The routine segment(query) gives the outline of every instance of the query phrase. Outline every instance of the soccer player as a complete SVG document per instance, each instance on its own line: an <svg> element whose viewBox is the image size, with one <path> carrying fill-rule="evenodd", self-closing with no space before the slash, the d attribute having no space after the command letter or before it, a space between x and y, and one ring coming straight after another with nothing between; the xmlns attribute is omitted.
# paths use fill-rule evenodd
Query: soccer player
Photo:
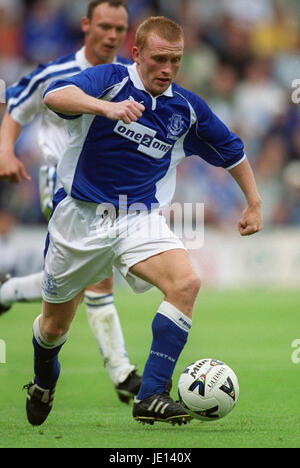
<svg viewBox="0 0 300 468"><path fill-rule="evenodd" d="M114 63L130 64L130 61L116 56L116 52L126 37L128 26L128 14L125 0L93 0L88 5L87 16L82 19L81 26L85 36L84 46L77 52L69 56L63 57L45 65L39 65L31 74L24 77L16 84L7 90L7 110L1 126L0 165L0 177L7 178L12 182L19 182L21 178L31 180L24 166L14 153L14 145L24 125L34 118L37 114L41 113L41 125L39 135L39 142L47 164L41 168L40 177L41 204L43 212L48 220L52 210L52 199L57 187L56 167L67 145L67 134L64 121L46 107L42 98L44 91L54 79L71 76L89 67L101 64ZM135 366L131 364L127 354L122 330L113 296L113 277L104 279L101 284L88 287L84 295L85 304L89 323L103 357L107 370L121 401L127 403L138 391L142 378L136 373ZM13 301L24 301L41 300L41 289L43 272L20 278L11 278L7 275L0 275L0 313L9 309Z"/></svg>
<svg viewBox="0 0 300 468"><path fill-rule="evenodd" d="M115 64L91 68L71 78L57 80L46 90L44 98L46 105L67 121L69 136L68 147L58 166L58 175L62 185L55 195L53 215L49 223L49 231L46 243L43 288L43 312L34 322L34 380L27 385L27 418L32 425L42 425L52 407L56 385L60 372L58 353L65 342L83 290L87 285L110 277L113 266L117 267L133 289L141 292L154 285L163 292L164 298L155 315L152 324L153 341L143 375L141 387L133 406L133 416L135 420L152 424L156 421L183 424L191 418L180 405L173 401L166 386L173 373L177 360L185 345L191 328L194 304L200 288L200 280L193 268L187 252L182 243L168 227L159 209L170 202L174 191L177 164L187 156L198 154L209 163L227 169L240 186L247 203L237 227L241 235L251 235L262 228L261 201L252 171L245 155L242 141L223 124L200 97L174 83L183 55L184 41L182 27L165 17L150 17L138 27L133 51L134 65L127 67Z"/></svg>

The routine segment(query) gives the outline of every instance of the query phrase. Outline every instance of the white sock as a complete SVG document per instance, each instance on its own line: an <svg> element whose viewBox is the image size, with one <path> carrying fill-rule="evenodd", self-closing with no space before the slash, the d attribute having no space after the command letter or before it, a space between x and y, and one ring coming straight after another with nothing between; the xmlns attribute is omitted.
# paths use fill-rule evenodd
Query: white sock
<svg viewBox="0 0 300 468"><path fill-rule="evenodd" d="M37 273L22 277L14 277L10 279L3 284L0 289L0 303L5 306L9 306L16 302L21 302L25 301L30 302L37 301L41 301L41 289L43 274L42 272Z"/></svg>
<svg viewBox="0 0 300 468"><path fill-rule="evenodd" d="M125 345L124 338L118 314L113 301L113 294L102 294L90 291L85 291L84 297L85 301L87 315L90 327L94 335L103 358L110 377L114 384L117 385L125 380L128 376L136 367L130 364Z"/></svg>
<svg viewBox="0 0 300 468"><path fill-rule="evenodd" d="M64 335L58 338L55 342L51 342L51 343L47 342L45 338L41 335L39 325L39 321L41 317L41 313L39 316L37 316L33 323L33 334L39 346L40 346L45 349L52 349L60 346L64 344L68 338L69 334L69 331Z"/></svg>

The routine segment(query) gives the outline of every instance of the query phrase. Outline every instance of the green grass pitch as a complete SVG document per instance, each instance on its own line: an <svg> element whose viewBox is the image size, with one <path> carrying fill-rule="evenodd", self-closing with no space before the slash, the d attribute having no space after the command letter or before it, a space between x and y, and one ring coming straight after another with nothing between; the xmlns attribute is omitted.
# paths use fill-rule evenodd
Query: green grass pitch
<svg viewBox="0 0 300 468"><path fill-rule="evenodd" d="M176 387L179 376L185 366L200 358L210 357L222 360L229 364L238 375L240 386L240 398L234 410L221 421L201 423L195 420L185 426L173 426L156 422L153 426L143 426L134 421L131 414L132 403L128 406L120 403L113 388L88 325L84 308L81 304L71 330L70 338L60 354L62 369L53 409L45 424L34 429L27 422L25 412L26 392L21 389L32 377L32 322L40 310L40 304L19 304L0 318L0 339L6 343L6 363L0 363L0 447L36 447L163 448L272 447L300 447L300 364L292 361L293 341L300 338L299 315L300 291L257 291L235 292L201 291L197 303L192 328L187 345L182 354L175 370L171 395L176 398ZM142 373L151 343L151 320L162 298L159 292L151 292L138 296L125 289L116 289L115 298L121 319L130 358Z"/></svg>

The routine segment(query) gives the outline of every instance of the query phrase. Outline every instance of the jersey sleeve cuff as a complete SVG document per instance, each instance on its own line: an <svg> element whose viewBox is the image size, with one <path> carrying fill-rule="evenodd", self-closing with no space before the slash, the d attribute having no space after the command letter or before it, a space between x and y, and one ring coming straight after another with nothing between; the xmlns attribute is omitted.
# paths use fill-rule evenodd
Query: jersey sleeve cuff
<svg viewBox="0 0 300 468"><path fill-rule="evenodd" d="M244 155L237 161L231 164L230 166L224 167L226 170L230 170L232 169L244 161L246 158L247 157L246 154L242 154Z"/></svg>
<svg viewBox="0 0 300 468"><path fill-rule="evenodd" d="M54 88L51 89L51 84L48 89L47 88L43 95L43 98L45 98L45 96L53 92L64 89L66 88L75 86L76 87L74 84L67 84L69 85L64 85L60 87Z"/></svg>

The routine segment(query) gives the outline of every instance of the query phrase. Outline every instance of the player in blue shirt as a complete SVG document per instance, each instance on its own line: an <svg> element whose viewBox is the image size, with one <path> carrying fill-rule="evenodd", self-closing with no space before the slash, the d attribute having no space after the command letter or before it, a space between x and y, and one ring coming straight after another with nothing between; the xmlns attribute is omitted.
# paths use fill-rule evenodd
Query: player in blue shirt
<svg viewBox="0 0 300 468"><path fill-rule="evenodd" d="M74 53L45 64L38 65L35 70L7 89L6 93L7 109L0 130L0 177L9 178L11 182L17 182L22 178L30 180L25 168L20 160L15 156L14 149L15 142L23 127L38 115L40 116L38 135L38 142L46 165L41 166L39 183L42 210L48 220L52 210L52 200L57 184L56 168L67 146L68 135L63 120L50 110L43 102L43 94L51 82L56 79L69 77L87 68L104 63L116 63L129 64L133 62L115 55L126 36L128 25L128 15L125 0L91 0L87 7L87 15L81 19L81 26L85 36L84 46ZM121 401L127 403L139 389L141 378L136 372L135 367L130 361L127 352L120 322L114 302L113 289L113 277L106 279L98 285L89 287L85 292L84 299L88 320L109 374ZM11 304L16 301L41 301L42 271L25 277L11 278L7 275L0 275L0 314L10 308Z"/></svg>
<svg viewBox="0 0 300 468"><path fill-rule="evenodd" d="M54 210L49 225L49 232L46 244L43 289L43 314L34 324L35 378L28 386L27 413L29 423L37 425L42 424L52 408L56 382L59 376L58 352L65 341L83 289L87 285L110 276L113 266L117 268L135 291L143 291L152 286L159 288L165 296L152 322L153 341L144 372L141 387L133 405L133 417L139 421L153 424L154 421L185 424L190 418L183 408L170 397L167 385L180 354L186 343L192 320L193 309L200 287L200 280L181 241L171 232L159 210L171 202L175 187L176 167L185 157L197 154L211 164L227 169L239 184L248 202L238 226L241 235L250 235L262 229L261 202L253 174L244 152L242 141L219 120L201 98L174 83L183 53L184 41L181 27L167 18L151 17L138 28L133 55L135 63L128 68L114 64L95 67L70 78L55 81L46 89L44 100L48 106L68 122L68 147L58 166L58 175L61 186L54 197Z"/></svg>

